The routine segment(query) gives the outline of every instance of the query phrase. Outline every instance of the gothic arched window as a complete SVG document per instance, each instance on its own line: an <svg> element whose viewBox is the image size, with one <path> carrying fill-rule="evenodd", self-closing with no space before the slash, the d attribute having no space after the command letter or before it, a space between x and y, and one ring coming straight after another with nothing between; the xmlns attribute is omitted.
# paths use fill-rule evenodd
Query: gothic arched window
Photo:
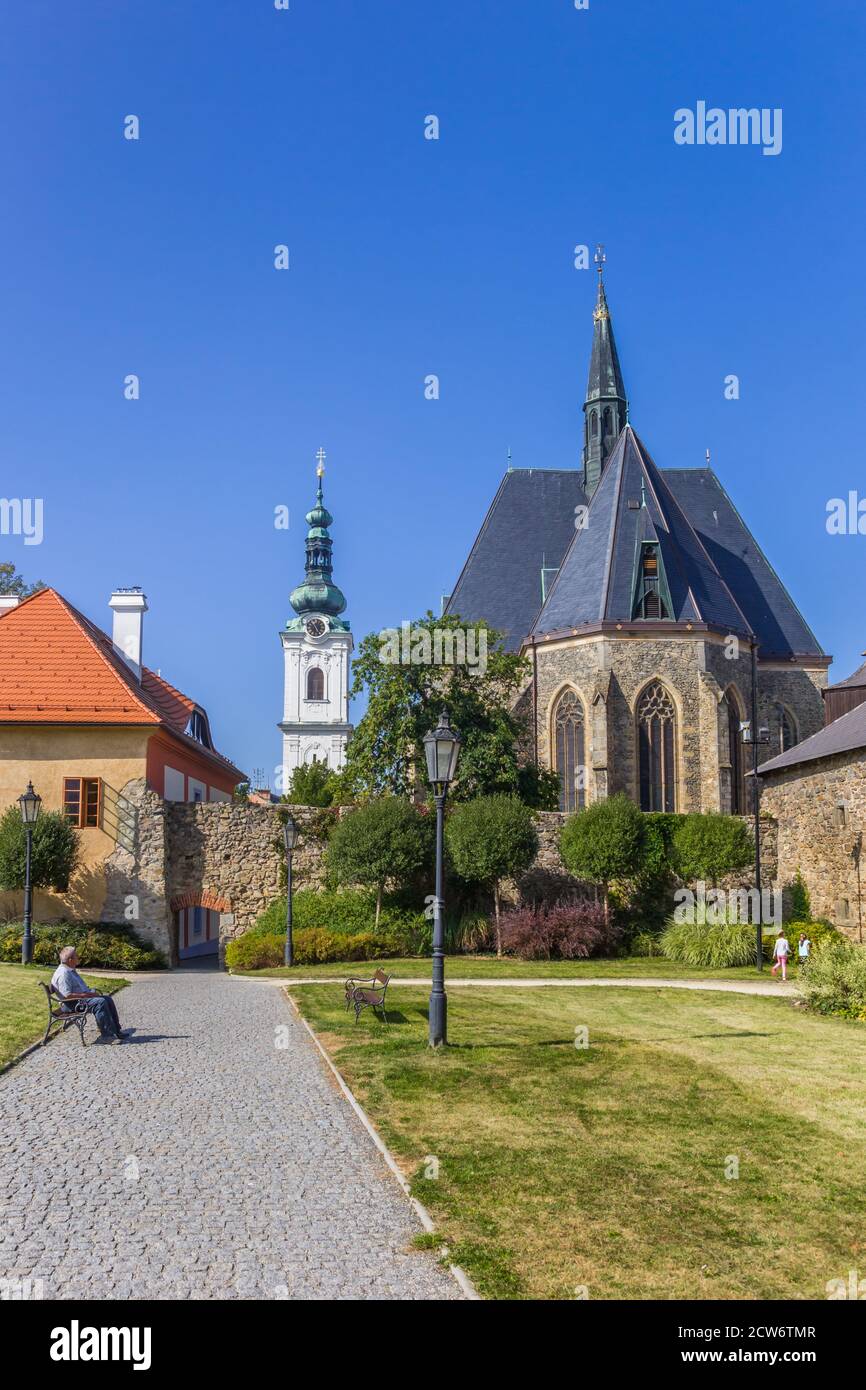
<svg viewBox="0 0 866 1390"><path fill-rule="evenodd" d="M596 411L593 411L591 415L591 434L594 439L598 436L598 415Z"/></svg>
<svg viewBox="0 0 866 1390"><path fill-rule="evenodd" d="M795 746L799 739L796 723L792 714L785 707L780 705L779 709L780 717L780 743L781 751L784 752Z"/></svg>
<svg viewBox="0 0 866 1390"><path fill-rule="evenodd" d="M644 690L638 705L639 775L640 806L642 810L672 812L676 810L675 767L675 748L676 718L674 706L669 694L661 682L654 682Z"/></svg>
<svg viewBox="0 0 866 1390"><path fill-rule="evenodd" d="M610 407L606 407L603 414L603 432L604 436L609 436L612 432L613 427L612 420L612 412Z"/></svg>
<svg viewBox="0 0 866 1390"><path fill-rule="evenodd" d="M557 704L554 717L555 766L560 781L560 809L567 812L583 808L585 804L584 773L585 746L585 731L582 705L577 695L573 691L565 690Z"/></svg>
<svg viewBox="0 0 866 1390"><path fill-rule="evenodd" d="M307 679L307 699L310 700L320 701L325 699L325 681L323 671L318 667L312 667L308 670Z"/></svg>
<svg viewBox="0 0 866 1390"><path fill-rule="evenodd" d="M743 815L747 812L744 778L744 768L742 732L740 728L741 716L736 700L732 693L728 692L725 697L727 724L728 750L728 759L730 763L730 814Z"/></svg>

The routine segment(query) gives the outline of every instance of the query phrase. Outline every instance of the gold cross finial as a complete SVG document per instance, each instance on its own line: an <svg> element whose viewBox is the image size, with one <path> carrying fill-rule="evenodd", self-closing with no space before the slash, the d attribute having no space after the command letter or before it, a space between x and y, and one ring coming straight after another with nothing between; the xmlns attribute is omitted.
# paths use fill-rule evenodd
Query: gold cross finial
<svg viewBox="0 0 866 1390"><path fill-rule="evenodd" d="M317 476L321 478L323 476L325 469L326 452L321 446L316 455L317 463Z"/></svg>
<svg viewBox="0 0 866 1390"><path fill-rule="evenodd" d="M603 244L598 244L596 250L594 258L598 273L598 290L596 307L593 312L594 321L596 322L609 317L604 290L603 271L606 260L606 256Z"/></svg>

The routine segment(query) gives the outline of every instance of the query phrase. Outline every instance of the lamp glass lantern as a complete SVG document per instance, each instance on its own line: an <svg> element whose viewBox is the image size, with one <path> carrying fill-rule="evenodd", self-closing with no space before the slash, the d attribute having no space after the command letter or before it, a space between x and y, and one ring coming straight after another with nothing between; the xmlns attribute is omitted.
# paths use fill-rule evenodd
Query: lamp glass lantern
<svg viewBox="0 0 866 1390"><path fill-rule="evenodd" d="M423 739L429 781L440 793L445 791L455 777L461 742L459 735L451 728L448 713L443 711L436 729L427 734Z"/></svg>
<svg viewBox="0 0 866 1390"><path fill-rule="evenodd" d="M287 854L292 852L298 843L299 834L299 830L296 822L290 813L288 813L283 827L284 843Z"/></svg>
<svg viewBox="0 0 866 1390"><path fill-rule="evenodd" d="M30 780L26 791L18 799L22 820L25 825L33 825L37 820L41 809L42 799L35 791Z"/></svg>

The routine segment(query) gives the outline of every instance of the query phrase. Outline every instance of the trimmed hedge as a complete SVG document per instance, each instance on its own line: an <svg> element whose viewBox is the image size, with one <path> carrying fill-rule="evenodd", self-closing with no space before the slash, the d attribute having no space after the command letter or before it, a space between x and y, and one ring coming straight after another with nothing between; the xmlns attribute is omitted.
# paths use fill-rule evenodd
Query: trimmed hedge
<svg viewBox="0 0 866 1390"><path fill-rule="evenodd" d="M382 908L378 932L375 926L376 892L360 890L330 891L303 889L293 895L293 937L306 930L320 930L341 936L372 933L394 939L400 949L395 954L424 954L430 952L432 925L422 913L414 912L386 903ZM244 935L285 935L286 897L282 896L274 900ZM347 954L333 959L354 959Z"/></svg>
<svg viewBox="0 0 866 1390"><path fill-rule="evenodd" d="M296 964L307 965L340 961L363 961L403 955L398 940L384 933L360 932L349 934L331 932L318 927L293 931L293 956ZM253 970L282 966L284 962L285 934L270 934L250 931L230 941L226 948L226 963L230 969Z"/></svg>
<svg viewBox="0 0 866 1390"><path fill-rule="evenodd" d="M62 947L69 945L76 947L81 967L112 968L127 970L149 970L166 968L166 962L162 953L140 939L132 928L125 924L62 923L33 926L34 943L33 960L35 964L53 966L59 964L59 953ZM20 963L24 924L5 924L0 931L0 961L7 963Z"/></svg>

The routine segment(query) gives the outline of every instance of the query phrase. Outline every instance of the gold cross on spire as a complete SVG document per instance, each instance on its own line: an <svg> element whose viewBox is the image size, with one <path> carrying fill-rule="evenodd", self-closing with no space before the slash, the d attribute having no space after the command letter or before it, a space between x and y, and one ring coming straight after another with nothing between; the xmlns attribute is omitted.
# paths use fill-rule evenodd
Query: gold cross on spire
<svg viewBox="0 0 866 1390"><path fill-rule="evenodd" d="M317 476L321 478L323 476L325 469L326 452L321 446L316 455L317 463Z"/></svg>
<svg viewBox="0 0 866 1390"><path fill-rule="evenodd" d="M594 258L598 273L598 289L596 306L593 312L593 316L595 323L609 317L604 290L603 273L606 257L604 245L598 243Z"/></svg>

